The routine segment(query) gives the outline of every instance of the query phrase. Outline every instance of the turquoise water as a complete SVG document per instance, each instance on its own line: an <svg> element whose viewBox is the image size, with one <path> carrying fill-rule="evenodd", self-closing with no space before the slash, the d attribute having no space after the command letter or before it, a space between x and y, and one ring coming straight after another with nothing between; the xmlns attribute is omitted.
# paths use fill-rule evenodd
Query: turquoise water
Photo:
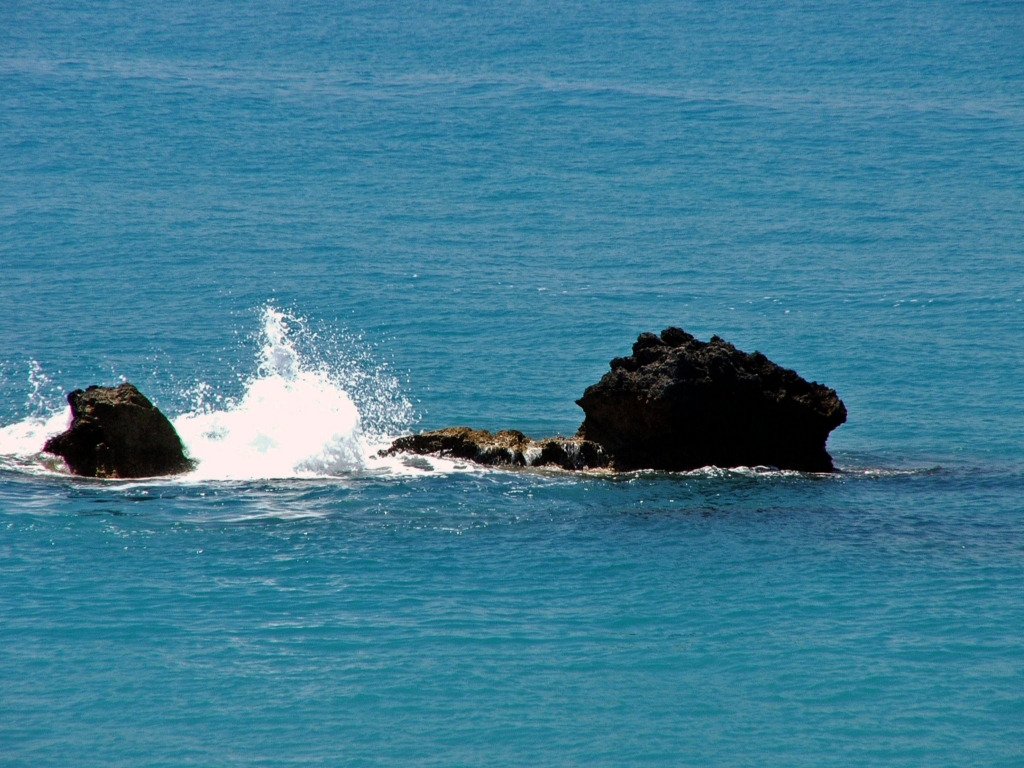
<svg viewBox="0 0 1024 768"><path fill-rule="evenodd" d="M0 10L0 766L427 765L1016 766L1024 764L1024 257L1024 13L1017 2L505 4L236 3L6 3ZM670 326L724 338L837 389L851 415L828 443L841 473L828 477L740 470L614 477L482 470L447 461L377 460L376 446L405 431L459 424L571 435L583 417L574 401L641 332ZM129 483L77 480L38 452L46 435L64 428L67 390L128 379L173 418L200 467L186 478Z"/></svg>

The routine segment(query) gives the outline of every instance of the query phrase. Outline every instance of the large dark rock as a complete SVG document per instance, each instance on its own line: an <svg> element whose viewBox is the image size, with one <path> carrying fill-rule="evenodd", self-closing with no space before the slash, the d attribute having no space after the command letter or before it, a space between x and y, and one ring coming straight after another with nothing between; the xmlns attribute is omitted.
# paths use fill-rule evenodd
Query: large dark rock
<svg viewBox="0 0 1024 768"><path fill-rule="evenodd" d="M515 430L503 430L493 434L485 430L476 430L466 427L452 427L398 438L388 449L381 451L381 455L393 455L398 453L431 454L468 460L485 465L498 466L555 466L565 469L575 470L606 467L609 462L601 447L584 439L557 437L534 440Z"/></svg>
<svg viewBox="0 0 1024 768"><path fill-rule="evenodd" d="M645 332L637 339L631 356L611 360L611 369L577 401L586 414L577 436L601 445L616 470L650 469L683 471L711 465L720 467L765 466L812 472L834 471L833 462L825 447L829 433L846 420L846 408L833 389L806 381L791 370L780 367L760 353L746 354L715 335L707 344L678 328L667 328L659 336Z"/></svg>
<svg viewBox="0 0 1024 768"><path fill-rule="evenodd" d="M67 397L72 413L72 421L68 430L46 442L44 451L63 457L70 470L76 475L110 478L134 478L176 474L192 470L193 464L184 454L181 442L174 428L163 414L131 384L126 383L114 388L91 386L84 390L73 390Z"/></svg>

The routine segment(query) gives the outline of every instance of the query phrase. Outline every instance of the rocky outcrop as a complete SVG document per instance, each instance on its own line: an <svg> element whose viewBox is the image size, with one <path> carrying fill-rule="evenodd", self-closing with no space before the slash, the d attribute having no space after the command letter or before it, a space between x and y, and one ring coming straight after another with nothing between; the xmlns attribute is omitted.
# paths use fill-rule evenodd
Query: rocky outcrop
<svg viewBox="0 0 1024 768"><path fill-rule="evenodd" d="M679 328L667 328L659 335L641 333L630 356L611 360L611 369L577 401L586 414L577 436L601 445L616 470L650 469L683 471L710 465L722 467L765 466L811 472L830 472L835 468L825 446L830 431L846 421L846 408L834 390L817 383L808 383L793 371L778 366L760 353L746 354L715 335L705 344Z"/></svg>
<svg viewBox="0 0 1024 768"><path fill-rule="evenodd" d="M536 441L515 430L504 430L493 434L485 430L476 430L466 427L452 427L399 438L387 449L380 451L381 455L393 455L398 453L431 454L468 460L485 465L531 467L552 466L573 470L600 468L608 466L609 460L600 446L592 442L579 438L554 437Z"/></svg>
<svg viewBox="0 0 1024 768"><path fill-rule="evenodd" d="M773 363L758 351L748 355L717 336L704 343L679 328L669 327L659 335L643 332L633 346L632 355L611 360L611 370L577 401L586 416L575 437L532 440L518 431L487 432L459 426L400 438L381 454L437 454L489 465L522 466L555 466L570 470L605 468L620 471L643 469L684 471L705 467L764 466L808 472L831 472L835 468L825 446L830 432L846 421L846 408L835 391Z"/></svg>
<svg viewBox="0 0 1024 768"><path fill-rule="evenodd" d="M63 457L72 473L83 476L110 478L135 478L177 474L193 469L193 463L185 456L179 436L165 416L131 384L125 383L115 388L91 386L84 390L73 390L67 397L72 413L72 421L68 430L46 442L43 451Z"/></svg>

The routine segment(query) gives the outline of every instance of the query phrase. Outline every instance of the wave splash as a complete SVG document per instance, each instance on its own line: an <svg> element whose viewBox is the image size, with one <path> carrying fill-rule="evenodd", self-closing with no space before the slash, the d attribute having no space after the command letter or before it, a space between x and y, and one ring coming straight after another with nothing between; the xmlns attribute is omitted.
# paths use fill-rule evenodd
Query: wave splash
<svg viewBox="0 0 1024 768"><path fill-rule="evenodd" d="M69 425L71 416L70 407L63 402L63 397L52 401L62 403L54 407L49 396L54 388L53 383L36 360L30 360L27 382L29 389L26 405L30 413L28 417L20 421L0 427L0 468L13 468L28 472L46 472L59 471L64 464L59 458L41 453L41 449L47 439L65 430Z"/></svg>
<svg viewBox="0 0 1024 768"><path fill-rule="evenodd" d="M169 414L189 456L197 462L196 469L177 480L245 480L343 476L379 467L375 449L413 421L413 407L401 392L397 379L350 343L340 345L353 354L330 356L323 352L324 338L300 317L269 305L262 309L255 374L242 381L241 397L221 397L211 385L198 381L188 393L193 404L189 412L174 417ZM32 416L0 429L0 466L33 472L66 471L59 459L40 453L46 439L66 429L71 419L69 406L43 413L39 405L41 384L50 384L34 362L30 374Z"/></svg>
<svg viewBox="0 0 1024 768"><path fill-rule="evenodd" d="M397 391L397 382L379 372L371 374L341 365L332 368L326 361L310 359L299 351L299 340L315 341L316 337L302 319L273 307L263 308L257 374L246 383L242 397L238 401L228 400L220 409L201 404L199 410L172 419L190 457L197 461L195 479L264 479L268 478L338 476L363 470L382 431L396 424L364 423L364 417L348 389L375 380L382 385L376 392L363 392L372 416L387 412L390 422L408 421L412 407Z"/></svg>

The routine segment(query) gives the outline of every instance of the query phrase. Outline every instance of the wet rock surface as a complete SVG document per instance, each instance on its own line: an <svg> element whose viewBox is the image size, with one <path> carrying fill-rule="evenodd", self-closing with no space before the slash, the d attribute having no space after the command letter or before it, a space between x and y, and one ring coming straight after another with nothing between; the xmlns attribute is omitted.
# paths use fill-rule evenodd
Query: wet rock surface
<svg viewBox="0 0 1024 768"><path fill-rule="evenodd" d="M610 457L614 470L648 469L684 471L710 465L721 467L764 466L810 472L831 472L835 468L825 445L830 432L846 421L846 408L834 390L814 382L808 382L793 371L777 365L758 352L747 354L717 336L703 343L679 328L669 327L659 335L643 332L633 346L632 355L611 360L611 369L577 401L586 416L576 436L599 444Z"/></svg>
<svg viewBox="0 0 1024 768"><path fill-rule="evenodd" d="M72 413L72 422L68 430L46 442L43 451L63 457L72 473L83 476L107 478L137 478L177 474L191 470L194 464L185 456L180 439L170 422L135 386L125 383L117 387L90 386L85 390L75 390L67 395Z"/></svg>
<svg viewBox="0 0 1024 768"><path fill-rule="evenodd" d="M580 438L554 437L536 441L515 430L503 430L496 433L464 427L452 427L399 438L387 449L381 451L381 455L394 455L399 453L428 454L463 459L490 466L507 466L532 467L553 466L571 470L594 469L608 466L609 460L599 445Z"/></svg>

